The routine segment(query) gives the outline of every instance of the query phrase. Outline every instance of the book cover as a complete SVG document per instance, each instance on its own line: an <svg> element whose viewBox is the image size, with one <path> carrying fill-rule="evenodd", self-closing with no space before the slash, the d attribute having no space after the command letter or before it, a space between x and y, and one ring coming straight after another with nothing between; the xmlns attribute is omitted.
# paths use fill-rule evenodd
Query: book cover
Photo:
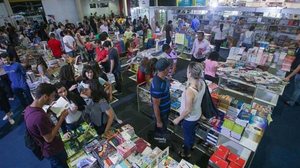
<svg viewBox="0 0 300 168"><path fill-rule="evenodd" d="M61 97L51 106L50 110L54 113L55 113L58 118L65 109L68 109L69 105L69 102L65 99L62 97Z"/></svg>

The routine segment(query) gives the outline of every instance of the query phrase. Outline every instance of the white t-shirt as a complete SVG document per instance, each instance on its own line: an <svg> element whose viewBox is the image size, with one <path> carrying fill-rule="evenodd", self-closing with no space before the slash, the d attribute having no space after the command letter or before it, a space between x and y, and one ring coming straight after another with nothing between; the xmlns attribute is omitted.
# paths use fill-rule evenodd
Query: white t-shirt
<svg viewBox="0 0 300 168"><path fill-rule="evenodd" d="M100 32L102 33L103 32L107 32L108 34L108 26L105 26L103 23L100 27Z"/></svg>
<svg viewBox="0 0 300 168"><path fill-rule="evenodd" d="M227 34L227 30L223 28L222 32L219 27L214 27L212 31L216 34L215 35L214 39L217 40L222 40L226 39L228 32Z"/></svg>
<svg viewBox="0 0 300 168"><path fill-rule="evenodd" d="M65 35L63 38L63 43L66 44L70 45L68 46L73 46L74 42L75 42L75 40L72 36L68 35ZM65 45L64 44L65 51L65 52L69 52L73 51L73 50Z"/></svg>

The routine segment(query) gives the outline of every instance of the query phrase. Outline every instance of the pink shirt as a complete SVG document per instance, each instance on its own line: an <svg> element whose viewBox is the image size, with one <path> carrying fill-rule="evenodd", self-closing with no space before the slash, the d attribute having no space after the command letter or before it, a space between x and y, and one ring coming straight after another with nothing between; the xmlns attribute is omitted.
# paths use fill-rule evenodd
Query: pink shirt
<svg viewBox="0 0 300 168"><path fill-rule="evenodd" d="M216 74L218 63L217 61L213 61L208 59L206 59L204 63L205 63L205 75L208 75L214 77L216 76Z"/></svg>

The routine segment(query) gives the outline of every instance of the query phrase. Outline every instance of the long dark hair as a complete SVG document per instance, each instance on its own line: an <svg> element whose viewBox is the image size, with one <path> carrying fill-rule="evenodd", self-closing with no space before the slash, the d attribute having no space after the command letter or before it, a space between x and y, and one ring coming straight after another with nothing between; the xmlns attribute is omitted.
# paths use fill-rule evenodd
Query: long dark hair
<svg viewBox="0 0 300 168"><path fill-rule="evenodd" d="M84 81L85 83L89 80L91 80L86 76L86 72L92 71L93 73L93 79L97 79L97 77L93 69L90 65L84 65L82 72L83 83Z"/></svg>
<svg viewBox="0 0 300 168"><path fill-rule="evenodd" d="M59 75L60 81L75 81L75 79L74 75L75 77L72 66L70 64L66 64L68 65L65 65L61 67Z"/></svg>
<svg viewBox="0 0 300 168"><path fill-rule="evenodd" d="M98 102L102 99L104 98L105 99L108 101L108 96L105 92L103 87L99 82L97 79L94 79L87 81L87 85L88 83L90 90L91 88L91 97L92 101L96 103L97 102Z"/></svg>
<svg viewBox="0 0 300 168"><path fill-rule="evenodd" d="M94 77L98 78L100 77L107 81L108 80L106 75L100 67L98 63L95 61L90 61L89 64L93 70L94 74Z"/></svg>

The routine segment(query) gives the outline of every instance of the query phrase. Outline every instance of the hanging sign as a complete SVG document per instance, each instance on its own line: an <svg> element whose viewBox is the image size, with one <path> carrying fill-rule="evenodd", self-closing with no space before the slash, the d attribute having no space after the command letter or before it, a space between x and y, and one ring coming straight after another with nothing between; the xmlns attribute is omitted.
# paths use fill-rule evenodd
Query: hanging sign
<svg viewBox="0 0 300 168"><path fill-rule="evenodd" d="M176 0L177 7L178 6L193 6L193 0Z"/></svg>
<svg viewBox="0 0 300 168"><path fill-rule="evenodd" d="M194 0L194 6L206 6L206 0Z"/></svg>

